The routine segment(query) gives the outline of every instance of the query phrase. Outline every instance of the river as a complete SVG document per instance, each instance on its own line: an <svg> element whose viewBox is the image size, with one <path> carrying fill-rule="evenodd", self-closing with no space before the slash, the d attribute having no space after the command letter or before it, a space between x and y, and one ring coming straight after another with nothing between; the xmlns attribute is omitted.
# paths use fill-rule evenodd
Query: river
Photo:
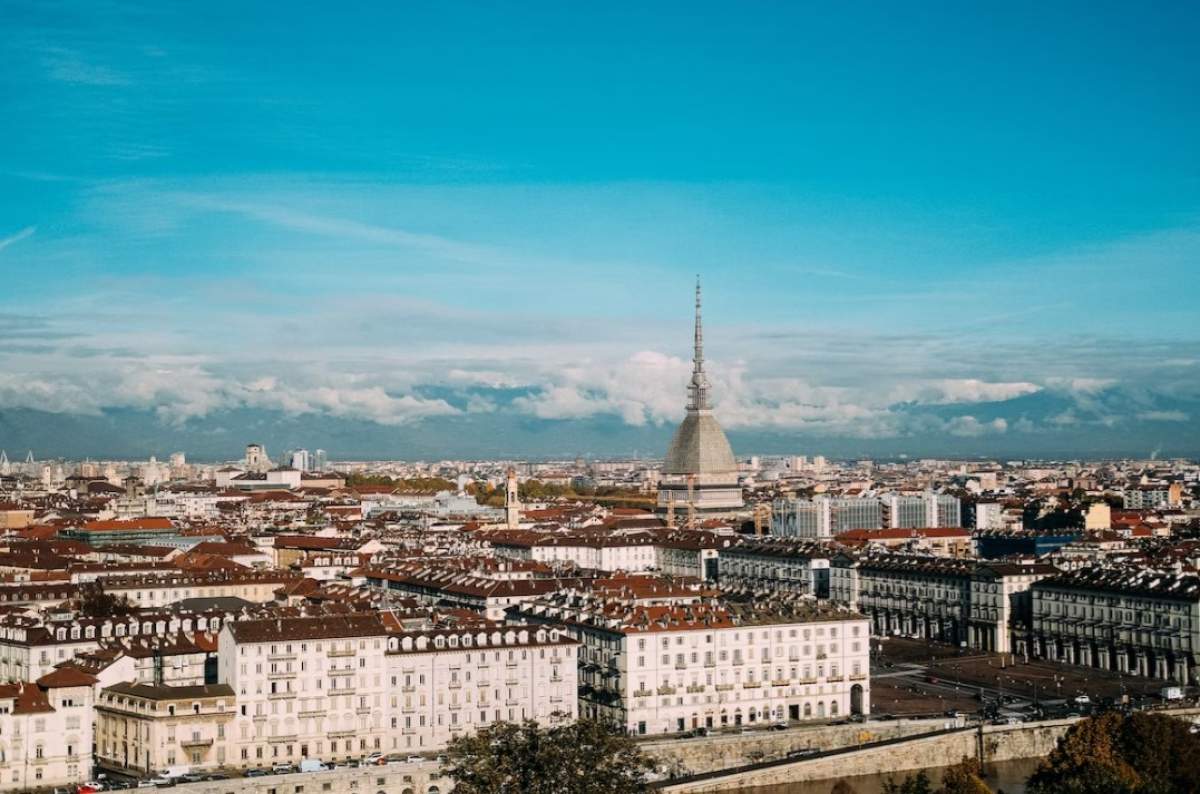
<svg viewBox="0 0 1200 794"><path fill-rule="evenodd" d="M1041 759L1034 758L1002 762L989 765L986 781L993 791L1008 794L1024 794L1026 780L1032 773ZM747 794L829 794L836 780L771 785L746 790ZM856 794L881 794L885 782L891 777L902 779L907 773L898 773L894 775L882 774L846 778ZM928 771L931 779L936 785L940 784L941 769L933 769Z"/></svg>

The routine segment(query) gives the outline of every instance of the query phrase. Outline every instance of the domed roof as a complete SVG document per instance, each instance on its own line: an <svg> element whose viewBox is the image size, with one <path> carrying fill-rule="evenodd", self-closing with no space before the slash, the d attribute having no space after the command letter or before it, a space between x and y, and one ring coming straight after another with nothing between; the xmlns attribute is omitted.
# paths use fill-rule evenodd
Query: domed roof
<svg viewBox="0 0 1200 794"><path fill-rule="evenodd" d="M689 410L686 416L677 429L664 462L663 473L670 475L694 475L731 474L736 477L738 469L730 444L715 417L708 411Z"/></svg>

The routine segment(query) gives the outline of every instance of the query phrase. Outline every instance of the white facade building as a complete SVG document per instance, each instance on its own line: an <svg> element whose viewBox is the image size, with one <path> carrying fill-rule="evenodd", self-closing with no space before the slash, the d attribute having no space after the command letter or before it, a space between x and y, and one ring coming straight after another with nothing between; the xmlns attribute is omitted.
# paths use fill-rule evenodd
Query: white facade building
<svg viewBox="0 0 1200 794"><path fill-rule="evenodd" d="M562 623L580 642L580 708L583 715L615 720L633 734L657 734L752 723L829 718L869 712L869 625L865 616L804 602L759 602L752 605L699 604L646 606L565 593L514 609L517 617L533 622Z"/></svg>
<svg viewBox="0 0 1200 794"><path fill-rule="evenodd" d="M548 723L577 716L576 642L558 628L491 627L454 630L404 631L385 614L245 621L226 625L220 637L219 678L233 689L239 708L230 729L238 752L230 754L234 764L255 767L314 758L331 761L359 758L375 751L403 753L439 750L453 737L501 720L518 721L528 718Z"/></svg>

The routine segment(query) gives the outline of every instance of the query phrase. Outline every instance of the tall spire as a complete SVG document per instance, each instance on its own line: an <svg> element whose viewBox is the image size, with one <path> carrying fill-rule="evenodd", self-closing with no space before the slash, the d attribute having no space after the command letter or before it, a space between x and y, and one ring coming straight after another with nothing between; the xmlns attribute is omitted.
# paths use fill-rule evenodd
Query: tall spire
<svg viewBox="0 0 1200 794"><path fill-rule="evenodd" d="M695 316L693 372L689 389L690 394L689 411L702 410L708 409L708 393L709 385L704 372L703 339L701 307L701 289L699 276L697 276L695 299Z"/></svg>

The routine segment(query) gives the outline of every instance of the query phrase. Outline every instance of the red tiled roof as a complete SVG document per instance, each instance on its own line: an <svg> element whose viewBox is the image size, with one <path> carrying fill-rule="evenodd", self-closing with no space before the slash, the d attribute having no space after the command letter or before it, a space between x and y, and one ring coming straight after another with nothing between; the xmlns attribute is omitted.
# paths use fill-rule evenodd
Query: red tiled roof
<svg viewBox="0 0 1200 794"><path fill-rule="evenodd" d="M44 689L62 688L90 686L94 685L98 679L76 668L68 667L60 667L38 679L37 684Z"/></svg>
<svg viewBox="0 0 1200 794"><path fill-rule="evenodd" d="M148 517L144 518L119 520L97 520L85 522L82 528L86 530L95 531L144 530L151 529L167 530L175 528L169 518Z"/></svg>

